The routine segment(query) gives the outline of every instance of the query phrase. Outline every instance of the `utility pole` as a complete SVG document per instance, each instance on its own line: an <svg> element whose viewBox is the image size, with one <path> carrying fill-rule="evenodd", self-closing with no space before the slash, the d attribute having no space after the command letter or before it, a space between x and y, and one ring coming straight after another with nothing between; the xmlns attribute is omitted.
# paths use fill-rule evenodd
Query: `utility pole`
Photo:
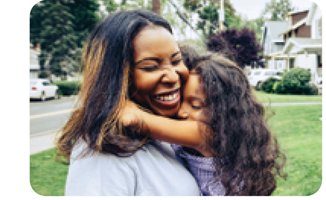
<svg viewBox="0 0 326 200"><path fill-rule="evenodd" d="M224 0L221 0L221 4L219 14L219 19L220 27L220 31L223 31L224 29Z"/></svg>

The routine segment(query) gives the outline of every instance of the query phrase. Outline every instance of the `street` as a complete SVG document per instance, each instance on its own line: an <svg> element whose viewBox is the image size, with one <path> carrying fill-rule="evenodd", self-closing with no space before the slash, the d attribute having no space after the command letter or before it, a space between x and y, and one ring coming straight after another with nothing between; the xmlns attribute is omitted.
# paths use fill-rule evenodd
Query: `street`
<svg viewBox="0 0 326 200"><path fill-rule="evenodd" d="M30 101L30 135L32 136L56 131L62 128L67 121L74 106L76 98L73 96L71 97L63 97L59 100L55 100L51 99L44 102L40 101Z"/></svg>

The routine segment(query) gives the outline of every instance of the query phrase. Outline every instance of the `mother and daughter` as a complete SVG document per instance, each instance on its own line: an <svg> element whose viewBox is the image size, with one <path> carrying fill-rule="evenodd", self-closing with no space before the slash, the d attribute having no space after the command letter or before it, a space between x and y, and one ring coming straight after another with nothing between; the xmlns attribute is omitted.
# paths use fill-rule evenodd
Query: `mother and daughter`
<svg viewBox="0 0 326 200"><path fill-rule="evenodd" d="M110 195L153 196L166 195L170 196L215 195L269 195L276 189L276 175L284 177L282 170L286 156L280 151L276 138L272 135L264 118L264 107L256 99L251 90L246 77L240 68L221 54L199 53L196 49L187 46L179 47L173 38L171 26L161 17L148 11L134 10L114 13L101 22L91 33L83 55L84 77L79 96L78 106L71 116L57 140L58 153L66 157L70 162L66 186L66 195Z"/></svg>

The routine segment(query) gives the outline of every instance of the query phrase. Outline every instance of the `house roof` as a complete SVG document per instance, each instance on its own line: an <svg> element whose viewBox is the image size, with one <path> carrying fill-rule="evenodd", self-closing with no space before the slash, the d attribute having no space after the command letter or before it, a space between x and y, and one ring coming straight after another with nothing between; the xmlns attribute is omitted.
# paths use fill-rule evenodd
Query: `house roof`
<svg viewBox="0 0 326 200"><path fill-rule="evenodd" d="M305 12L310 10L308 9L303 9L305 10L301 10L293 11L288 13L283 17L287 17L295 14Z"/></svg>
<svg viewBox="0 0 326 200"><path fill-rule="evenodd" d="M305 51L321 51L322 47L322 39L318 39L302 38L290 38L287 42L283 50L283 54L296 53L302 53Z"/></svg>
<svg viewBox="0 0 326 200"><path fill-rule="evenodd" d="M279 39L284 39L278 35L283 32L287 29L287 23L285 20L284 22L278 21L266 21L265 23L265 27L267 27L267 31L269 31L270 36L272 40Z"/></svg>
<svg viewBox="0 0 326 200"><path fill-rule="evenodd" d="M278 36L281 36L293 30L294 30L303 25L306 23L306 18L303 18L303 19L299 21L295 24L285 31L279 34Z"/></svg>

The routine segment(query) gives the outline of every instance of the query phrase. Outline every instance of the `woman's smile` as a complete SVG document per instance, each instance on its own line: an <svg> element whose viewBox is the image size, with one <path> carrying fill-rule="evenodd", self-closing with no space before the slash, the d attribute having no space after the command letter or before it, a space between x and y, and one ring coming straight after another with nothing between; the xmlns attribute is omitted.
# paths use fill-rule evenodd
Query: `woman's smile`
<svg viewBox="0 0 326 200"><path fill-rule="evenodd" d="M179 105L180 99L180 90L178 89L171 92L168 92L166 93L153 96L153 100L156 104L161 105L165 107L172 107L172 108L178 105Z"/></svg>

